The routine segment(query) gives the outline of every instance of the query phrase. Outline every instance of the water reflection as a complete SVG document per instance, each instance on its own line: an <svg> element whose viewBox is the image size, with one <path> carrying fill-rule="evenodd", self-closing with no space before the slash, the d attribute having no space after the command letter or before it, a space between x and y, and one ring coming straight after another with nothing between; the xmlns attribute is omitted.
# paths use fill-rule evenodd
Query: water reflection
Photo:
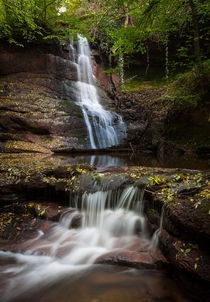
<svg viewBox="0 0 210 302"><path fill-rule="evenodd" d="M79 156L73 156L75 157L70 156L66 156L62 157L63 159L63 164L85 164L85 163L98 167L107 167L116 166L114 167L126 166L127 164L127 160L123 158L107 155L81 155Z"/></svg>
<svg viewBox="0 0 210 302"><path fill-rule="evenodd" d="M103 154L79 153L80 152L72 154L62 154L51 156L43 154L33 154L33 162L43 162L48 161L57 162L58 165L62 165L89 164L98 167L106 168L109 167L115 167L138 166L152 167L169 168L179 168L197 170L210 170L210 162L207 158L187 157L183 155L178 157L172 157L168 156L163 158L158 158L152 153L140 153L136 154L126 153L115 153ZM32 160L31 154L25 153L27 154L6 154L0 153L0 160L14 162L14 164L22 162L26 164L27 160Z"/></svg>
<svg viewBox="0 0 210 302"><path fill-rule="evenodd" d="M74 155L62 155L56 156L61 159L63 164L89 164L97 167L101 167L105 168L110 167L138 166L154 167L171 168L179 168L201 170L210 170L210 162L206 159L197 158L181 156L177 157L166 157L163 159L158 158L153 154L147 154L147 153L132 155L134 154L122 154L112 154L106 155L108 154L97 155L99 154L91 155L82 154Z"/></svg>
<svg viewBox="0 0 210 302"><path fill-rule="evenodd" d="M97 265L82 273L72 276L66 276L55 282L42 288L36 288L14 299L13 302L59 302L112 302L189 302L182 292L171 279L161 272L146 270L126 269L110 266Z"/></svg>

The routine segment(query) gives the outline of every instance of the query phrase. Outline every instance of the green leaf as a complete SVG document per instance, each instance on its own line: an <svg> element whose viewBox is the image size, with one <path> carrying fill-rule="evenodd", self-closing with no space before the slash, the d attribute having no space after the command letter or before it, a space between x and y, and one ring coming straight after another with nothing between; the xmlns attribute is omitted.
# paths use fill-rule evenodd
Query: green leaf
<svg viewBox="0 0 210 302"><path fill-rule="evenodd" d="M190 246L194 249L199 249L199 248L198 244L190 244Z"/></svg>
<svg viewBox="0 0 210 302"><path fill-rule="evenodd" d="M45 209L39 213L39 216L43 216L45 213Z"/></svg>

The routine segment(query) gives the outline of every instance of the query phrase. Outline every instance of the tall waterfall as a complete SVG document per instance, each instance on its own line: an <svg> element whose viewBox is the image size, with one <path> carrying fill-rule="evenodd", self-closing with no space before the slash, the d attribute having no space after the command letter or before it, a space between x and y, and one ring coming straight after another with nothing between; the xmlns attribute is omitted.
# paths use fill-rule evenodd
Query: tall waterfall
<svg viewBox="0 0 210 302"><path fill-rule="evenodd" d="M78 36L77 55L75 55L75 50L72 42L71 47L73 54L73 59L77 66L78 80L76 83L76 94L78 105L81 107L88 132L89 138L90 147L93 149L104 148L119 144L126 136L126 126L123 121L121 116L113 112L104 109L100 102L100 98L98 93L96 84L96 80L93 74L91 58L90 52L90 48L87 39L79 35Z"/></svg>

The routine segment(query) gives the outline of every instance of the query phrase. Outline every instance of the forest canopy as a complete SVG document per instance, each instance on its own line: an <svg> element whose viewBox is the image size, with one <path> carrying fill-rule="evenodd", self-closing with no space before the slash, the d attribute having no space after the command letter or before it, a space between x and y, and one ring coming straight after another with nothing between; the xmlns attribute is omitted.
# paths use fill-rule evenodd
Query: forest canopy
<svg viewBox="0 0 210 302"><path fill-rule="evenodd" d="M149 50L151 43L160 43L165 46L171 39L179 41L176 45L176 53L179 63L188 66L192 66L195 62L200 67L202 61L207 59L209 55L207 46L209 42L210 5L208 0L124 0L70 0L0 0L0 38L20 46L24 46L24 44L38 39L58 38L62 42L67 38L71 38L76 33L80 33L96 40L102 51L108 54L121 56L128 56L134 53L139 52L143 53Z"/></svg>

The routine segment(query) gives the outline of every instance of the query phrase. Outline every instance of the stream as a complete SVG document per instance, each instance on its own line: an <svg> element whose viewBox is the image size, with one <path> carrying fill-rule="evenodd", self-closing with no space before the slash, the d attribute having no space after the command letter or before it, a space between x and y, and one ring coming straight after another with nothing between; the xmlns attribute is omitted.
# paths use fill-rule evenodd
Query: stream
<svg viewBox="0 0 210 302"><path fill-rule="evenodd" d="M90 154L79 153L75 154L61 155L57 155L54 157L60 159L63 164L89 164L99 168L119 167L134 166L156 167L163 168L177 168L197 170L210 170L210 161L206 158L191 157L187 157L183 155L179 156L169 156L162 158L158 158L155 154L151 153L139 153L135 154L129 153L121 153L99 154Z"/></svg>
<svg viewBox="0 0 210 302"><path fill-rule="evenodd" d="M78 206L77 200L70 200L71 205L66 212L62 214L58 222L45 221L36 231L35 237L18 243L14 252L4 249L0 250L0 302L58 302L185 302L189 301L182 292L181 285L177 285L165 268L159 268L155 265L163 257L158 248L158 231L149 232L146 218L144 216L144 192L134 186L129 185L118 192L99 190L94 193L84 192ZM72 42L70 46L73 52L73 63L77 66L78 80L75 85L77 103L81 107L86 125L89 138L88 146L92 149L103 148L118 144L126 138L126 126L119 115L104 109L100 102L95 79L92 72L90 51L87 39L78 36L77 47ZM182 158L159 159L150 154L134 155L136 154L112 154L106 155L78 154L74 156L54 156L53 160L59 160L61 165L87 163L101 169L125 167L134 165L138 166L187 168L196 169L206 169L207 164L206 160L202 161ZM72 222L76 217L81 217L81 222L79 226L73 227ZM163 228L161 216L159 229ZM24 155L19 155L19 160Z"/></svg>
<svg viewBox="0 0 210 302"><path fill-rule="evenodd" d="M167 274L166 270L157 270L153 264L156 254L156 248L158 244L158 237L150 237L146 220L144 216L144 192L133 186L128 186L122 191L98 191L94 193L83 193L80 207L75 203L76 211L71 208L62 215L58 223L51 223L50 227L38 229L35 238L20 243L16 252L6 251L0 251L0 257L1 267L0 271L2 296L0 301L38 301L42 302L51 301L81 301L93 302L112 301L127 302L131 301L148 302L185 302L189 301ZM121 259L134 257L134 268L129 268L125 265L121 266L105 265L103 263L107 256ZM71 227L73 219L81 214L81 225L78 229ZM135 263L139 261L136 257L137 253L141 264L140 268L135 270Z"/></svg>

